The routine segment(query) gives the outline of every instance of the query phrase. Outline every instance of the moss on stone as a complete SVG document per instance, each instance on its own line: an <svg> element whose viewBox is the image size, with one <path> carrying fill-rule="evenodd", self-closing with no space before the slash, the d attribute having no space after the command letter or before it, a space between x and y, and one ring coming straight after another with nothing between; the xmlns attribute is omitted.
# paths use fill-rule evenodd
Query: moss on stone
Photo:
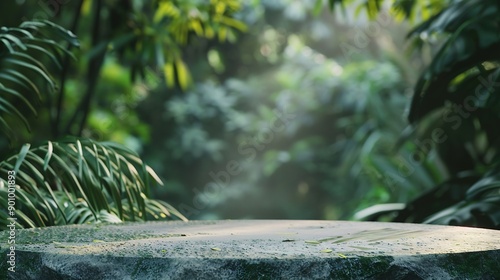
<svg viewBox="0 0 500 280"><path fill-rule="evenodd" d="M500 274L500 235L494 231L463 228L400 224L340 222L330 221L219 221L215 222L195 222L131 223L107 225L82 225L20 230L16 231L17 266L19 279L31 279L30 274L56 279L77 273L96 273L104 279L120 279L125 275L134 279L166 278L173 279L218 278L241 279L287 279L291 278L318 279L426 279L434 277L464 279L489 279ZM7 270L5 250L8 244L2 244L3 261L0 266L3 271ZM321 240L320 244L308 245L305 240ZM0 232L0 240L7 240L7 232ZM287 242L291 231L294 235L293 242ZM466 236L468 242L462 242ZM323 250L330 250L328 254Z"/></svg>
<svg viewBox="0 0 500 280"><path fill-rule="evenodd" d="M497 249L493 251L464 253L456 254L450 254L443 257L443 261L441 261L441 267L445 269L453 278L458 279L465 278L466 275L468 279L494 279L500 275L500 253Z"/></svg>

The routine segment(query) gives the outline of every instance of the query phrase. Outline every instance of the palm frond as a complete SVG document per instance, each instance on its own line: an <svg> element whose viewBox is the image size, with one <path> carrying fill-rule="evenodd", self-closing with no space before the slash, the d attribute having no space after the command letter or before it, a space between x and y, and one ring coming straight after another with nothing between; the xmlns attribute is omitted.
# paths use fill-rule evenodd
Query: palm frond
<svg viewBox="0 0 500 280"><path fill-rule="evenodd" d="M151 181L161 184L158 177L151 168L144 164L140 158L133 152L114 143L98 142L91 140L70 138L57 142L49 142L33 148L28 145L24 145L19 153L0 163L0 200L7 198L8 171L14 171L16 175L15 181L16 187L16 213L20 226L27 227L58 225L73 223L121 221L143 221L151 218L158 219L172 216L185 220L183 216L168 204L147 198ZM0 216L2 224L6 223L7 213L1 212Z"/></svg>
<svg viewBox="0 0 500 280"><path fill-rule="evenodd" d="M432 62L421 76L415 88L415 93L413 98L409 115L410 122L416 122L434 109L443 106L448 99L457 102L455 93L453 89L471 89L467 87L457 87L455 82L462 77L467 75L484 63L500 60L497 50L500 46L500 37L497 27L500 23L500 5L495 1L472 0L465 3L461 1L455 3L436 16L423 23L409 34L418 40L436 33L447 36L439 51L434 57ZM477 86L477 79L473 79L472 84ZM468 96L473 93L474 89L467 91Z"/></svg>
<svg viewBox="0 0 500 280"><path fill-rule="evenodd" d="M3 27L0 31L0 132L12 138L15 125L10 119L16 119L22 122L29 131L31 126L25 115L25 111L17 104L20 103L32 113L36 115L37 101L41 100L47 94L52 94L57 86L53 77L52 69L60 67L60 62L63 56L69 54L60 42L66 42L74 46L78 46L78 41L75 35L56 24L46 21L26 21L16 28Z"/></svg>
<svg viewBox="0 0 500 280"><path fill-rule="evenodd" d="M436 213L423 222L425 223L469 226L489 228L494 229L500 229L500 195L486 198L477 201L462 201L459 203Z"/></svg>

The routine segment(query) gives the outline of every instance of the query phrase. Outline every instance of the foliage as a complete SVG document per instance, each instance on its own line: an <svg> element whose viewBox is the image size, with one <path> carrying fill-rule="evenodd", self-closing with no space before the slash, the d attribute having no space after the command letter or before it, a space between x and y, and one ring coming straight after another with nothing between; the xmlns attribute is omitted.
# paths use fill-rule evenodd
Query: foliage
<svg viewBox="0 0 500 280"><path fill-rule="evenodd" d="M191 85L192 75L187 66L189 56L185 50L189 45L198 48L195 52L206 53L203 46L216 39L221 42L235 41L237 31L244 31L247 27L236 17L242 5L238 0L217 0L205 2L195 1L105 1L101 0L91 1L78 0L55 5L43 3L39 6L26 3L1 3L7 6L1 9L22 15L18 18L28 19L32 13L36 17L44 11L45 17L79 35L82 47L74 52L80 58L73 64L69 54L63 56L61 62L60 84L53 96L47 102L46 111L39 116L32 135L17 135L22 141L43 140L48 137L57 138L68 134L72 135L108 139L112 133L102 133L101 127L94 127L96 121L88 123L90 119L106 115L123 128L122 134L130 134L126 131L131 129L137 143L137 137L145 137L146 131L132 131L141 124L133 118L138 115L133 111L139 98L143 98L158 81L151 82L161 75L170 88L177 86L185 90ZM112 79L104 82L100 75L106 70L111 70L111 65L126 76L106 76ZM122 100L126 98L125 104L108 104L115 100ZM113 90L123 90L123 93L106 91L111 84ZM128 137L120 137L121 143L128 141ZM61 49L73 49L63 44ZM118 84L128 86L119 88Z"/></svg>
<svg viewBox="0 0 500 280"><path fill-rule="evenodd" d="M56 201L54 197L66 196L57 209L52 202L26 214L25 223L56 223L127 219L141 220L167 213L176 214L172 207L149 200L149 187L155 180L138 156L151 164L168 187L151 189L153 195L167 200L191 218L260 218L347 219L356 210L378 203L394 203L359 213L370 217L400 221L460 224L494 227L498 224L497 135L495 128L497 99L493 93L497 78L497 57L489 50L496 45L497 5L491 1L464 3L460 1L392 1L391 12L397 19L409 19L416 26L409 36L410 50L422 50L408 63L395 38L404 27L392 25L389 19L376 36L370 33L375 25L368 23L354 26L338 22L339 15L351 12L374 20L388 8L387 1L326 1L336 10L334 15L322 9L324 1L253 1L249 3L231 0L207 1L96 1L72 1L60 6L51 20L79 35L80 49L68 43L65 33L46 33L58 44L42 53L36 48L22 50L17 41L4 37L17 52L30 54L41 63L29 64L48 73L49 81L21 65L12 68L0 67L0 83L15 91L1 96L14 108L1 103L2 120L12 128L28 123L33 133L28 134L22 129L10 129L10 137L20 143L42 143L29 148L19 144L10 150L0 141L1 154L8 154L8 168L22 161L20 180L36 182L38 191L30 189L24 196L35 200ZM214 180L210 174L226 171L227 163L239 162L241 169L219 192L205 186ZM272 140L262 142L276 118L276 109L293 114L285 129L272 133ZM416 83L415 67L427 52L436 55ZM69 174L70 169L75 176L65 178L83 188L65 192L67 186L53 179L58 172ZM411 94L406 88L409 82L417 84L410 112L411 126L402 117ZM481 88L476 110L466 111L476 101L468 97L482 81L491 81L492 89ZM121 173L126 182L113 184L105 180L95 182L107 170L117 179ZM20 70L34 85L27 84L6 69ZM15 1L7 12L34 9ZM110 140L124 144L135 152L121 149L100 140ZM28 35L9 30L26 45ZM60 138L66 135L83 136L87 138ZM30 106L37 111L37 119L33 118ZM194 211L185 213L184 202ZM359 39L366 40L366 45L359 47ZM73 53L79 58L75 63L70 57ZM89 193L86 187L102 191ZM55 155L67 164L62 166ZM136 184L127 185L134 177Z"/></svg>
<svg viewBox="0 0 500 280"><path fill-rule="evenodd" d="M415 27L409 34L414 46L420 47L425 44L436 45L437 50L429 66L424 70L416 84L408 118L411 124L404 139L412 139L418 145L411 157L420 165L435 147L439 159L449 175L449 179L407 205L396 217L395 221L425 222L500 228L500 190L498 180L498 165L500 164L498 140L500 135L496 126L499 120L498 98L495 92L499 77L499 58L495 50L499 47L500 39L498 28L500 22L499 5L497 1L434 1L438 6L429 17ZM406 1L405 15L409 16L413 8L417 7L418 1Z"/></svg>
<svg viewBox="0 0 500 280"><path fill-rule="evenodd" d="M90 140L67 139L59 142L48 142L31 149L29 144L24 145L19 153L1 162L0 167L2 178L9 178L10 171L14 171L15 183L18 187L15 191L15 206L18 226L31 227L93 222L107 222L136 221L145 220L152 217L158 219L160 215L164 218L172 213L176 216L183 217L174 208L164 202L153 200L147 197L152 181L161 182L152 169L146 165L132 152L116 144L110 143L100 143ZM7 205L8 190L11 186L6 179L1 179L0 184L0 192L3 205ZM9 215L5 212L1 212L1 223L6 226Z"/></svg>
<svg viewBox="0 0 500 280"><path fill-rule="evenodd" d="M499 58L495 51L500 45L500 37L498 33L500 20L499 11L500 7L497 1L470 1L466 2L454 2L434 16L417 27L408 35L420 38L444 36L441 45L432 62L422 75L416 85L409 115L410 122L415 126L426 126L422 133L416 136L421 139L434 133L444 131L444 136L435 143L440 157L448 169L452 178L460 177L465 172L473 172L482 178L461 192L462 200L456 204L440 209L432 216L427 218L426 222L445 222L454 224L500 228L500 192L497 167L500 162L498 142L500 135L496 125L500 119L498 108L498 98L495 93L500 71L498 67ZM437 195L431 199L444 201L448 198ZM438 114L438 121L425 125ZM458 185L465 180L459 180Z"/></svg>
<svg viewBox="0 0 500 280"><path fill-rule="evenodd" d="M31 227L97 221L140 220L150 218L163 218L171 214L184 220L183 215L167 204L147 197L152 178L159 182L155 173L132 152L117 145L89 140L84 138L46 142L31 149L29 144L24 145L16 156L10 157L1 163L3 176L10 170L16 171L15 181L19 197L16 214L20 217L18 225ZM32 119L25 117L26 107L34 114L41 113L44 119L48 116L54 137L58 138L65 93L69 60L72 55L68 50L78 45L75 35L61 27L48 21L22 23L19 28L3 28L0 41L2 45L1 67L2 95L2 131L23 140L32 136L22 134L22 130L15 129L17 120L21 120L29 130ZM95 48L91 50L87 76L88 88L75 111L75 115L84 112L80 121L80 130L84 127L96 86L98 74L102 65L105 51L103 43L92 39ZM221 40L226 38L220 34L226 25L244 28L225 14L234 12L238 7L234 1L213 1L206 9L214 13L216 32ZM8 176L4 176L0 182L4 201L9 184ZM55 83L57 70L63 70L60 87ZM158 22L163 21L171 15L167 13L157 17ZM98 26L101 14L99 10L93 26ZM72 117L67 126L71 128L77 118ZM7 213L2 212L2 223L6 223ZM123 50L119 44L112 46L119 52ZM177 34L178 44L186 44ZM185 24L191 26L189 21L178 24L181 28ZM47 133L37 134L37 141ZM96 3L95 9L102 7L102 3ZM80 5L78 11L85 9L85 5ZM16 150L17 141L11 142ZM209 24L203 24L205 29L209 28ZM140 64L142 70L147 64ZM39 99L37 104L33 96ZM184 33L192 32L189 28ZM68 42L68 48L63 47ZM170 34L176 30L169 30ZM189 9L184 12L193 12Z"/></svg>
<svg viewBox="0 0 500 280"><path fill-rule="evenodd" d="M1 155L12 155L1 163L2 176L12 169L16 172L17 193L19 197L18 213L20 226L41 226L102 221L139 220L164 218L171 215L185 219L179 212L165 202L149 199L149 187L161 182L149 166L145 165L136 153L116 144L91 140L110 139L125 144L138 151L147 140L149 131L134 111L137 105L159 81L158 77L161 72L169 88L176 86L185 91L193 81L185 59L184 47L207 42L216 37L220 42L235 41L237 31L244 31L247 27L234 16L241 8L240 1L231 0L193 1L87 1L82 0L63 3L40 3L39 7L21 1L1 4L9 7L2 10L22 15L17 20L24 19L19 28L3 28L0 40L2 47L0 75L3 94L0 98L0 120L2 131L9 134L11 147L7 147L6 142L0 142ZM50 17L51 21L25 21L31 14ZM19 120L31 131L30 135L21 129L13 129ZM7 191L8 180L3 177L1 191ZM22 142L40 143L33 146L27 144L21 147ZM12 17L5 16L5 21L13 21ZM73 33L79 34L80 44ZM73 53L80 59L74 61ZM67 135L77 138L61 138ZM60 26L68 26L68 31ZM3 213L3 223L7 215Z"/></svg>
<svg viewBox="0 0 500 280"><path fill-rule="evenodd" d="M159 69L163 69L166 82L171 89L176 83L184 90L192 83L188 68L182 58L182 49L191 39L193 33L198 37L210 39L217 37L219 41L223 42L227 40L233 43L236 39L236 30L243 31L247 28L244 23L234 18L234 14L242 8L239 0L212 0L207 2L193 1L154 1L138 2L137 7L130 7L136 16L131 24L133 33L123 32L120 37L113 39L111 43L114 49L132 63L132 77L136 74L144 77L144 69L154 61ZM121 42L125 39L127 43L118 45L112 42ZM153 12L149 15L148 10ZM156 7L151 10L151 6Z"/></svg>
<svg viewBox="0 0 500 280"><path fill-rule="evenodd" d="M1 49L0 66L0 88L4 94L0 99L1 106L0 111L5 115L0 117L0 122L2 126L2 132L8 136L13 137L14 123L10 123L6 116L22 121L29 131L30 127L28 120L20 110L16 108L18 103L22 104L35 114L37 113L35 101L42 101L42 92L48 91L51 96L56 90L56 84L53 77L47 68L54 65L60 67L61 56L69 53L56 42L62 39L74 46L78 46L78 42L75 36L71 33L52 23L46 21L44 22L25 22L18 28L11 28L3 27L0 34ZM44 65L44 61L38 58L41 54L45 58L49 58L52 65Z"/></svg>
<svg viewBox="0 0 500 280"><path fill-rule="evenodd" d="M429 1L423 0L396 0L392 1L378 0L367 0L363 1L347 0L327 0L330 9L341 8L345 11L346 6L353 6L354 4L358 4L355 8L355 14L359 15L362 11L366 12L370 19L375 19L380 13L388 9L400 20L407 19L414 22L425 20L439 12L446 7L450 3L454 0L433 0ZM317 0L316 3L317 7L321 7L323 0ZM388 2L393 5L388 6Z"/></svg>
<svg viewBox="0 0 500 280"><path fill-rule="evenodd" d="M369 203L406 199L413 195L412 191L422 188L421 184L428 176L403 189L398 186L385 187L382 180L373 188L367 177L375 175L381 161L376 159L372 162L366 157L380 158L390 154L391 139L395 139L405 124L401 118L407 98L404 94L403 76L394 64L371 59L347 62L343 65L307 45L309 38L297 35L305 32L280 30L268 26L264 32L248 35L243 40L260 41L257 50L269 47L269 52L260 53L259 63L272 66L237 78L233 76L218 83L211 81L200 83L186 94L167 99L163 107L145 104L152 119L161 110L164 121L155 130L158 138L152 141L158 145L145 153L158 171L170 180L169 184L178 186L177 195L193 208L193 192L197 201L203 200L210 208L182 212L191 217L260 218L271 216L275 218L348 218L362 200ZM241 167L241 172L231 177L230 182L216 194L199 194L213 179L208 174L223 171L229 161L237 161ZM294 118L283 124L286 128L274 131L269 129L276 120L276 110L291 112ZM240 52L238 48L221 52L222 61L233 52ZM173 157L158 158L157 150L164 150ZM369 134L376 144L362 146ZM363 162L356 160L362 156L367 160ZM246 45L241 40L236 46ZM236 64L233 57L229 64ZM180 203L178 210L184 210Z"/></svg>

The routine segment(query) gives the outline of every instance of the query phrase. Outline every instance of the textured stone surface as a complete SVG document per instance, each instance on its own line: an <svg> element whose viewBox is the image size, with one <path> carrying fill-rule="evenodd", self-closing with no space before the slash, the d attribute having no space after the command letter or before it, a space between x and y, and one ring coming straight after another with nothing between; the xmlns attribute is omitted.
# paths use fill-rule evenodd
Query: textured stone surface
<svg viewBox="0 0 500 280"><path fill-rule="evenodd" d="M16 272L6 274L9 279L497 279L500 275L500 231L458 227L409 224L362 222L270 220L244 221L221 221L159 222L111 225L82 225L23 230L16 230ZM7 272L8 232L0 232L3 261L1 266L2 272Z"/></svg>

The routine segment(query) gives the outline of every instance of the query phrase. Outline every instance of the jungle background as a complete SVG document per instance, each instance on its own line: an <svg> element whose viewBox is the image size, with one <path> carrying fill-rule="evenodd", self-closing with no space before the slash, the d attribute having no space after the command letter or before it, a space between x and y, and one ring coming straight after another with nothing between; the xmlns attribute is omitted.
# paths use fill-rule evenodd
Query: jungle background
<svg viewBox="0 0 500 280"><path fill-rule="evenodd" d="M498 176L494 169L498 160L498 98L492 95L464 111L458 109L481 77L496 80L498 71L492 46L498 43L498 4L493 1L474 2L478 8L455 1L343 1L270 0L156 1L77 0L38 1L17 0L1 2L1 26L14 27L31 20L47 20L69 31L65 33L58 29L57 44L63 47L54 65L46 63L48 54L31 54L42 70L51 73L55 88L36 103L39 107L36 116L19 100L11 101L30 125L31 132L23 128L22 121L0 141L0 159L7 159L1 174L7 174L7 166L21 168L23 159L31 156L24 143L53 147L48 141L70 141L67 136L121 144L153 169L141 182L147 191L139 190L137 197L147 196L169 203L151 206L148 211L154 218L223 219L352 219L356 218L473 225L495 228L500 225ZM131 199L124 184L116 188L125 195L109 192L116 202L111 208L90 205L93 199L71 197L63 186L79 181L83 189L91 185L102 186L89 154L83 151L73 158L75 179L49 180L42 175L49 165L49 148L43 148L37 156L40 166L33 163L27 167L33 174L25 199L44 187L54 201L47 209L73 204L79 216L70 220L74 222L113 220L109 215L97 215L101 210L122 221L131 217L119 211L121 200ZM68 218L47 218L39 214L42 225L68 223ZM91 178L87 180L81 166L87 159ZM2 51L7 52L14 39L6 36ZM50 191L61 191L62 198ZM121 150L108 143L107 148Z"/></svg>

